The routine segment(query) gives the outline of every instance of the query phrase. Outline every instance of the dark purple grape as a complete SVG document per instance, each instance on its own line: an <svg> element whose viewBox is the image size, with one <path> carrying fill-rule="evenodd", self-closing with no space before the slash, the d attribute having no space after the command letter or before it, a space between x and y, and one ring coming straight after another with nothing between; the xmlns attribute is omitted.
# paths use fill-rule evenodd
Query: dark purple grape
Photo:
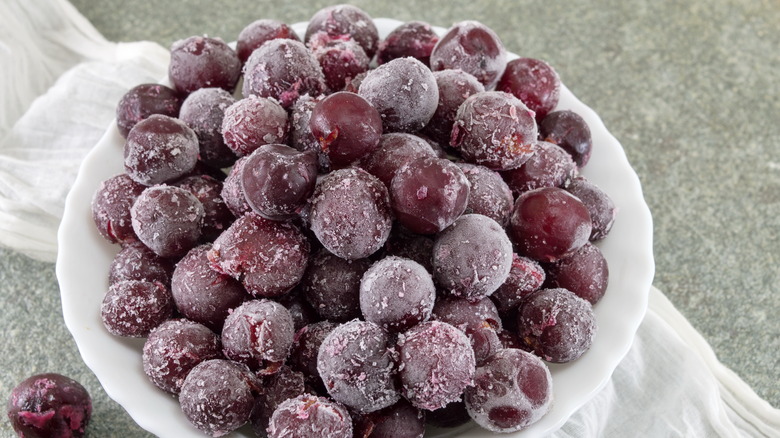
<svg viewBox="0 0 780 438"><path fill-rule="evenodd" d="M512 264L509 275L506 280L490 297L496 305L499 311L503 314L509 312L517 307L525 297L542 287L546 277L545 271L539 263L526 257L523 257L513 254Z"/></svg>
<svg viewBox="0 0 780 438"><path fill-rule="evenodd" d="M186 190L195 196L203 205L204 215L202 229L202 236L204 240L211 241L215 239L232 224L234 217L221 195L223 188L223 183L207 175L196 175L181 179L175 182L175 186L179 187Z"/></svg>
<svg viewBox="0 0 780 438"><path fill-rule="evenodd" d="M196 133L199 143L199 159L211 167L222 168L229 167L236 161L237 157L233 151L226 145L222 133L222 125L225 112L236 100L230 93L220 88L202 88L191 93L186 99L182 105L179 117L186 124Z"/></svg>
<svg viewBox="0 0 780 438"><path fill-rule="evenodd" d="M365 272L370 267L370 262L366 259L347 260L334 255L325 249L320 249L312 257L301 285L307 300L319 315L321 317L329 320L342 322L360 316L360 282Z"/></svg>
<svg viewBox="0 0 780 438"><path fill-rule="evenodd" d="M505 69L507 62L507 53L499 37L489 28L483 24L476 21L463 21L454 24L438 42L431 53L430 63L432 71L438 71L448 69L460 69L474 76L488 89L492 89L498 81Z"/></svg>
<svg viewBox="0 0 780 438"><path fill-rule="evenodd" d="M413 260L390 256L377 262L368 269L363 276L360 285L360 306L362 314L365 320L375 323L392 332L406 331L416 324L428 320L431 314L436 296L436 289L430 274L423 266Z"/></svg>
<svg viewBox="0 0 780 438"><path fill-rule="evenodd" d="M241 181L246 200L253 210L264 217L275 220L280 220L292 218L302 209L314 191L317 175L317 159L315 153L306 153L300 152L288 146L279 144L271 144L254 151L245 164Z"/></svg>
<svg viewBox="0 0 780 438"><path fill-rule="evenodd" d="M425 412L414 407L406 401L402 399L397 403L384 409L366 414L360 415L353 423L355 430L355 436L361 438L423 438L425 431Z"/></svg>
<svg viewBox="0 0 780 438"><path fill-rule="evenodd" d="M297 287L290 292L284 295L275 298L275 300L287 308L291 315L296 332L305 326L322 320L317 313L307 301L300 287Z"/></svg>
<svg viewBox="0 0 780 438"><path fill-rule="evenodd" d="M436 283L449 294L475 301L491 295L508 277L512 262L512 243L501 225L486 216L475 214L468 214L456 219L453 224L439 234L435 240L432 259Z"/></svg>
<svg viewBox="0 0 780 438"><path fill-rule="evenodd" d="M302 152L311 151L316 152L318 157L318 167L321 173L326 173L330 171L330 164L326 154L321 149L319 141L312 132L309 123L313 109L325 96L321 95L315 98L308 95L303 95L293 104L290 110L290 122L291 126L290 137L290 146Z"/></svg>
<svg viewBox="0 0 780 438"><path fill-rule="evenodd" d="M91 207L93 220L100 235L111 243L130 242L136 241L137 237L132 227L130 210L137 197L145 190L146 186L135 181L125 174L120 174L103 181L98 188L91 201Z"/></svg>
<svg viewBox="0 0 780 438"><path fill-rule="evenodd" d="M457 328L467 336L474 352L475 361L478 366L502 347L497 331L501 328L501 320L495 306L487 297L473 303L461 298L439 298L433 310L433 319L447 323Z"/></svg>
<svg viewBox="0 0 780 438"><path fill-rule="evenodd" d="M237 219L252 210L246 199L241 182L244 169L248 156L245 156L240 158L235 162L223 184L221 196L228 208Z"/></svg>
<svg viewBox="0 0 780 438"><path fill-rule="evenodd" d="M312 16L307 27L304 40L308 43L313 36L321 32L334 40L354 39L364 50L369 59L373 58L377 48L379 38L377 29L369 15L364 11L353 5L341 5L329 6L319 10Z"/></svg>
<svg viewBox="0 0 780 438"><path fill-rule="evenodd" d="M548 362L561 363L570 362L579 358L590 348L597 330L597 325L591 304L568 290L561 288L541 289L528 296L520 306L517 319L518 335L524 343L524 349L529 350Z"/></svg>
<svg viewBox="0 0 780 438"><path fill-rule="evenodd" d="M289 292L302 278L308 262L309 246L307 239L296 225L268 220L254 213L247 213L232 224L215 242L208 255L212 268L240 280L249 293L256 297L274 297Z"/></svg>
<svg viewBox="0 0 780 438"><path fill-rule="evenodd" d="M167 392L178 395L188 373L198 364L206 360L223 358L219 337L204 325L184 319L177 319L164 322L151 331L144 345L142 357L144 372L153 384Z"/></svg>
<svg viewBox="0 0 780 438"><path fill-rule="evenodd" d="M337 92L317 103L312 112L309 122L309 126L312 133L318 140L321 150L328 156L331 168L344 168L376 149L382 134L382 121L378 112L368 101L359 95L348 92Z"/></svg>
<svg viewBox="0 0 780 438"><path fill-rule="evenodd" d="M215 332L221 332L224 321L230 310L242 304L249 296L245 290L237 280L211 269L207 255L212 246L208 244L195 247L176 264L171 283L171 293L177 309L185 317L193 321L203 324Z"/></svg>
<svg viewBox="0 0 780 438"><path fill-rule="evenodd" d="M533 114L520 100L509 94L502 92L485 92L473 94L465 100L458 110L453 127L450 144L460 152L465 161L482 165L495 170L506 170L518 167L530 158L536 149L537 127Z"/></svg>
<svg viewBox="0 0 780 438"><path fill-rule="evenodd" d="M384 40L379 43L377 55L377 63L380 65L397 58L410 57L416 58L426 66L430 66L430 57L434 47L440 38L428 23L420 21L411 21L403 24L394 29Z"/></svg>
<svg viewBox="0 0 780 438"><path fill-rule="evenodd" d="M536 120L540 121L550 112L554 110L558 103L560 94L561 82L557 72L548 64L542 60L530 58L519 58L508 62L506 68L497 85L496 90L510 93L525 103L528 108L535 112Z"/></svg>
<svg viewBox="0 0 780 438"><path fill-rule="evenodd" d="M170 292L162 283L129 280L115 283L109 289L103 300L101 307L101 318L106 329L113 335L128 337L146 337L150 331L172 316L174 309L174 303Z"/></svg>
<svg viewBox="0 0 780 438"><path fill-rule="evenodd" d="M526 192L518 197L510 221L509 232L518 249L518 253L541 262L553 262L571 254L587 242L591 232L591 220L587 209L580 200L562 189L553 187L547 187Z"/></svg>
<svg viewBox="0 0 780 438"><path fill-rule="evenodd" d="M172 88L159 84L142 84L134 87L124 94L117 105L116 112L117 127L121 135L126 138L130 130L139 122L154 114L160 114L172 117L178 117L183 98Z"/></svg>
<svg viewBox="0 0 780 438"><path fill-rule="evenodd" d="M139 196L131 209L131 217L134 230L140 241L161 257L177 257L184 254L196 245L202 234L202 227L205 214L203 204L192 194L188 191L179 187L162 185L148 188Z"/></svg>
<svg viewBox="0 0 780 438"><path fill-rule="evenodd" d="M396 367L392 354L392 347L388 333L378 325L367 321L354 320L340 325L332 330L323 341L320 347L317 360L317 368L328 392L333 399L361 413L372 412L395 404L400 398L400 393L395 379Z"/></svg>
<svg viewBox="0 0 780 438"><path fill-rule="evenodd" d="M525 429L539 420L550 410L553 401L552 386L553 382L549 369L542 360L530 353L517 349L505 349L496 353L482 366L477 368L474 386L466 388L464 397L466 409L471 417L481 426L493 432L508 433Z"/></svg>
<svg viewBox="0 0 780 438"><path fill-rule="evenodd" d="M397 58L369 71L359 87L359 94L375 107L381 116L385 132L417 132L427 125L437 108L439 97L436 81L431 71L421 62L413 58Z"/></svg>
<svg viewBox="0 0 780 438"><path fill-rule="evenodd" d="M340 324L329 321L321 321L305 326L296 332L290 354L288 359L288 363L293 370L303 373L305 379L308 384L315 388L325 390L324 385L317 369L317 358L320 347L325 337Z"/></svg>
<svg viewBox="0 0 780 438"><path fill-rule="evenodd" d="M604 191L584 177L580 176L573 179L565 189L581 200L588 210L592 221L592 231L590 237L591 241L603 239L610 231L614 223L617 213L617 208L611 198Z"/></svg>
<svg viewBox="0 0 780 438"><path fill-rule="evenodd" d="M569 256L554 263L546 266L547 274L546 287L557 288L564 288L574 293L592 304L596 304L603 296L607 289L609 277L608 264L601 251L598 247L590 243L586 243L578 250Z"/></svg>
<svg viewBox="0 0 780 438"><path fill-rule="evenodd" d="M435 153L426 141L415 135L404 133L389 133L381 136L377 147L363 158L360 163L361 167L379 179L389 188L393 178L398 169L411 162L423 157L434 157Z"/></svg>
<svg viewBox="0 0 780 438"><path fill-rule="evenodd" d="M90 395L80 383L68 377L54 373L46 373L31 376L21 382L11 391L7 405L7 415L13 429L19 437L38 438L80 438L84 436L92 414L92 401Z"/></svg>
<svg viewBox="0 0 780 438"><path fill-rule="evenodd" d="M577 175L578 169L571 156L567 152L557 145L539 140L534 154L519 167L501 172L502 176L514 195L518 195L524 192L543 187L565 187Z"/></svg>
<svg viewBox="0 0 780 438"><path fill-rule="evenodd" d="M389 195L386 187L374 176L359 168L349 168L335 171L327 175L318 183L311 201L310 227L322 245L332 253L343 258L353 260L367 257L380 249L388 238L392 225Z"/></svg>
<svg viewBox="0 0 780 438"><path fill-rule="evenodd" d="M438 143L449 145L453 125L455 121L458 109L465 100L471 95L485 91L484 86L473 76L458 69L437 71L433 73L439 92L439 99L435 113L422 131Z"/></svg>
<svg viewBox="0 0 780 438"><path fill-rule="evenodd" d="M263 299L247 301L231 311L225 321L222 333L223 352L227 358L246 364L251 369L262 374L273 374L286 360L293 342L294 332L294 327L291 315L285 307L274 301Z"/></svg>
<svg viewBox="0 0 780 438"><path fill-rule="evenodd" d="M385 256L395 256L413 260L423 266L429 273L433 273L433 269L431 261L433 245L433 240L430 236L415 234L400 226L393 227L393 229L385 245Z"/></svg>
<svg viewBox="0 0 780 438"><path fill-rule="evenodd" d="M113 284L120 281L129 280L156 282L166 285L170 284L174 266L170 261L157 255L151 250L140 242L135 242L124 245L114 258L109 268L109 284Z"/></svg>
<svg viewBox="0 0 780 438"><path fill-rule="evenodd" d="M194 36L174 42L171 48L171 57L168 72L169 78L175 89L183 93L188 94L200 88L217 87L232 92L235 88L241 73L241 62L233 49L220 39L203 36Z"/></svg>
<svg viewBox="0 0 780 438"><path fill-rule="evenodd" d="M179 395L179 401L183 412L190 423L204 433L216 437L225 435L239 428L249 420L254 403L254 394L258 387L258 383L246 366L232 361L221 359L210 359L202 362L192 369L185 380Z"/></svg>
<svg viewBox="0 0 780 438"><path fill-rule="evenodd" d="M465 407L465 403L461 400L447 404L445 407L431 411L426 411L426 421L431 425L442 428L453 428L467 423L471 420Z"/></svg>
<svg viewBox="0 0 780 438"><path fill-rule="evenodd" d="M398 351L400 359L399 376L404 397L414 406L421 409L433 410L441 408L452 402L459 400L464 389L473 383L475 368L474 354L467 336L451 325L437 321L429 321L419 324L398 337Z"/></svg>
<svg viewBox="0 0 780 438"><path fill-rule="evenodd" d="M309 41L309 46L322 69L327 87L333 92L341 91L357 75L367 72L369 68L370 59L360 45L353 39L340 40L331 38L321 31L314 35Z"/></svg>
<svg viewBox="0 0 780 438"><path fill-rule="evenodd" d="M579 168L585 166L589 160L593 148L591 133L589 127L583 118L575 112L568 110L562 110L549 113L539 124L539 137L544 141L556 144L561 147L569 153Z"/></svg>
<svg viewBox="0 0 780 438"><path fill-rule="evenodd" d="M458 166L446 159L423 157L404 166L397 171L392 181L390 188L393 210L399 223L413 232L421 234L435 234L450 226L465 210L469 195L468 181Z"/></svg>
<svg viewBox="0 0 780 438"><path fill-rule="evenodd" d="M277 20L269 19L259 19L246 26L238 35L236 49L237 55L242 63L245 63L253 51L266 42L275 39L290 39L300 41L300 39L293 29L286 24Z"/></svg>
<svg viewBox="0 0 780 438"><path fill-rule="evenodd" d="M267 437L267 429L272 415L279 405L287 400L300 396L306 393L304 378L303 374L292 370L286 366L282 366L278 372L272 375L265 377L261 391L255 399L255 404L250 419L253 430L258 437Z"/></svg>
<svg viewBox="0 0 780 438"><path fill-rule="evenodd" d="M305 94L316 96L322 93L325 89L324 76L321 68L315 57L301 42L288 39L273 39L265 43L253 52L247 60L244 69L243 95L247 97L251 95L276 99L285 108L289 108L301 96Z"/></svg>
<svg viewBox="0 0 780 438"><path fill-rule="evenodd" d="M340 404L321 397L308 394L304 394L280 404L274 412L271 418L267 429L269 438L288 438L307 437L330 438L353 438L353 431L351 418L347 409Z"/></svg>
<svg viewBox="0 0 780 438"><path fill-rule="evenodd" d="M133 180L148 186L158 184L184 176L194 168L197 162L199 150L197 135L183 121L162 115L156 114L148 117L135 125L128 135L124 148L124 168L126 172Z"/></svg>
<svg viewBox="0 0 780 438"><path fill-rule="evenodd" d="M466 163L456 163L468 180L470 187L468 203L464 214L479 214L491 218L504 227L508 224L514 204L514 199L510 189L499 174L483 166Z"/></svg>
<svg viewBox="0 0 780 438"><path fill-rule="evenodd" d="M258 148L270 144L282 144L287 141L289 130L288 115L284 108L275 101L264 97L250 96L240 100L226 109L222 125L222 135L227 146L239 156L249 155Z"/></svg>

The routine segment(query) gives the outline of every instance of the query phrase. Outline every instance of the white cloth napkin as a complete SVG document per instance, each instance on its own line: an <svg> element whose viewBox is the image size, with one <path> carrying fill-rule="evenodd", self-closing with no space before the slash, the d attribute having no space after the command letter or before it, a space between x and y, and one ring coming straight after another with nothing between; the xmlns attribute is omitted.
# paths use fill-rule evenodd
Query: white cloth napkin
<svg viewBox="0 0 780 438"><path fill-rule="evenodd" d="M0 3L0 15L5 23L0 29L0 91L0 244L41 260L54 261L56 253L56 232L63 210L65 197L74 179L82 158L97 141L114 116L116 102L132 86L145 82L155 82L164 76L168 60L167 50L155 44L146 42L119 44L108 42L65 0L8 0ZM630 351L615 371L608 385L568 421L554 437L626 437L630 436L679 437L780 437L780 412L761 399L735 374L719 362L704 339L657 289L651 288L648 311Z"/></svg>

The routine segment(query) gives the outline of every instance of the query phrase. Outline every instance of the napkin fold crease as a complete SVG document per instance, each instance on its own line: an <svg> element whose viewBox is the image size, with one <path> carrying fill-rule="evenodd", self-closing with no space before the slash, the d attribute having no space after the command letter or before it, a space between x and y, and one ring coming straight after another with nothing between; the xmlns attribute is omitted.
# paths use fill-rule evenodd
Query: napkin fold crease
<svg viewBox="0 0 780 438"><path fill-rule="evenodd" d="M66 198L84 156L97 142L114 117L116 103L129 88L144 82L156 82L165 75L169 56L167 50L152 42L110 43L66 0L0 1L0 17L5 17L0 32L0 54L5 60L0 66L0 244L40 260L54 262L57 249L56 234ZM558 438L647 436L658 437L780 437L780 412L762 399L732 371L719 362L710 346L659 290L651 288L648 312L639 329L632 347L607 384L595 397L572 416L554 436Z"/></svg>

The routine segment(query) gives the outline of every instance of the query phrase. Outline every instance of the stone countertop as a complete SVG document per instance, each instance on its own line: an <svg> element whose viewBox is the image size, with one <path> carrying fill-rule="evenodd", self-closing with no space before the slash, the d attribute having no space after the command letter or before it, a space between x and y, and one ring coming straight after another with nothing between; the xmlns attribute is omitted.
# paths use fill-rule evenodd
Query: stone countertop
<svg viewBox="0 0 780 438"><path fill-rule="evenodd" d="M574 93L597 112L624 147L629 160L639 176L654 219L656 274L655 283L711 344L720 360L742 377L761 397L780 408L777 371L780 367L780 268L780 119L780 31L780 4L771 1L715 0L709 2L645 1L551 2L513 1L484 2L431 0L427 2L401 0L393 2L365 0L354 2L372 16L424 21L445 27L464 19L476 19L495 29L511 52L548 61ZM5 398L14 385L32 373L56 371L83 382L96 402L90 437L148 437L115 402L111 402L82 360L63 322L53 265L34 261L0 248L0 301L3 309L0 336L5 351L0 360L0 392ZM175 40L199 33L234 41L242 27L257 18L275 18L289 23L304 21L326 3L319 1L282 2L193 0L177 2L102 0L71 0L109 41L153 40L167 47ZM6 419L0 422L2 436L14 436Z"/></svg>

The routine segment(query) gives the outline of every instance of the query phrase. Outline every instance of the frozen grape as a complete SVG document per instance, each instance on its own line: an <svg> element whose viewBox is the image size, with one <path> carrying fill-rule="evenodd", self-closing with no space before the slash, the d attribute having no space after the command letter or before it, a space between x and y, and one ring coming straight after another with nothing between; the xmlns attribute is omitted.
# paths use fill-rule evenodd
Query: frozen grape
<svg viewBox="0 0 780 438"><path fill-rule="evenodd" d="M172 316L174 309L174 303L170 291L161 283L129 280L118 282L110 286L101 306L101 318L106 329L113 335L128 337L146 337L150 331Z"/></svg>
<svg viewBox="0 0 780 438"><path fill-rule="evenodd" d="M245 63L253 51L258 48L266 42L275 39L290 39L300 41L300 39L293 29L286 24L277 20L269 19L260 19L251 23L242 29L237 38L236 52L241 62Z"/></svg>
<svg viewBox="0 0 780 438"><path fill-rule="evenodd" d="M508 93L500 92L484 92L474 94L467 98L458 109L451 135L450 144L460 152L465 161L482 165L495 170L506 170L518 167L528 160L536 150L537 128L533 113L518 99Z"/></svg>
<svg viewBox="0 0 780 438"><path fill-rule="evenodd" d="M195 132L182 121L164 115L154 114L135 125L128 135L124 148L124 168L126 172L133 180L148 186L158 184L184 176L194 168L197 162L199 150L198 140Z"/></svg>
<svg viewBox="0 0 780 438"><path fill-rule="evenodd" d="M380 65L397 58L410 57L416 58L426 66L430 66L430 56L433 49L440 38L429 24L421 21L412 21L403 24L394 29L384 40L379 43L377 58L377 63Z"/></svg>
<svg viewBox="0 0 780 438"><path fill-rule="evenodd" d="M183 93L188 94L200 88L217 87L232 92L235 88L241 73L241 62L233 49L220 39L203 36L194 36L174 42L171 48L171 55L168 72L169 79L175 88Z"/></svg>
<svg viewBox="0 0 780 438"><path fill-rule="evenodd" d="M304 394L288 400L279 405L272 415L267 429L269 438L292 438L307 437L330 438L353 438L353 431L351 418L346 408L340 404L321 397L308 394Z"/></svg>
<svg viewBox="0 0 780 438"><path fill-rule="evenodd" d="M610 231L614 223L617 213L617 208L611 198L600 188L584 177L578 175L565 189L581 200L587 209L590 215L592 223L592 231L590 237L592 241L603 239Z"/></svg>
<svg viewBox="0 0 780 438"><path fill-rule="evenodd" d="M522 430L536 422L550 410L553 401L552 388L552 377L546 365L538 357L518 349L504 349L495 354L482 366L477 368L474 386L467 388L464 397L466 409L471 417L481 426L494 432L507 433Z"/></svg>
<svg viewBox="0 0 780 438"><path fill-rule="evenodd" d="M438 299L433 310L433 319L447 323L457 328L467 336L473 349L476 363L479 366L489 357L502 347L497 331L502 327L502 322L495 306L489 298L484 298L478 301L471 302L462 298L446 297Z"/></svg>
<svg viewBox="0 0 780 438"><path fill-rule="evenodd" d="M536 120L540 121L557 106L560 94L561 82L557 73L551 66L542 60L530 58L517 58L507 63L506 68L497 85L496 90L510 93L525 103L536 115Z"/></svg>
<svg viewBox="0 0 780 438"><path fill-rule="evenodd" d="M434 243L432 262L436 281L449 294L475 301L492 294L508 277L512 261L512 243L503 228L495 221L486 216L475 214L462 215L446 229L438 235Z"/></svg>
<svg viewBox="0 0 780 438"><path fill-rule="evenodd" d="M465 210L469 195L468 181L458 166L446 159L422 157L398 169L391 183L390 190L392 198L392 207L398 222L413 232L421 234L435 234L452 224Z"/></svg>
<svg viewBox="0 0 780 438"><path fill-rule="evenodd" d="M317 360L317 368L328 392L333 399L361 413L372 412L392 405L400 399L400 394L395 381L396 367L388 334L378 325L365 321L354 320L335 327L323 341L320 347Z"/></svg>
<svg viewBox="0 0 780 438"><path fill-rule="evenodd" d="M539 137L544 141L558 145L571 155L578 167L581 168L586 165L590 158L593 147L591 133L588 124L581 116L574 112L569 110L562 110L549 113L539 124Z"/></svg>
<svg viewBox="0 0 780 438"><path fill-rule="evenodd" d="M289 108L301 96L305 94L316 96L322 93L325 89L324 76L321 68L315 57L301 42L289 39L273 39L263 44L250 55L246 62L244 69L243 96L247 97L251 95L275 99L285 108Z"/></svg>
<svg viewBox="0 0 780 438"><path fill-rule="evenodd" d="M257 391L258 383L246 366L235 362L223 359L210 359L202 362L192 369L183 383L179 398L181 408L189 422L202 432L214 437L223 436L239 428L249 420L254 403L254 395Z"/></svg>
<svg viewBox="0 0 780 438"><path fill-rule="evenodd" d="M570 362L579 358L590 348L597 330L596 321L591 304L568 290L561 288L541 289L528 296L523 302L519 310L517 321L519 338L524 342L524 348L531 351L548 362L561 363Z"/></svg>
<svg viewBox="0 0 780 438"><path fill-rule="evenodd" d="M307 153L300 152L286 145L271 144L253 152L245 164L241 182L247 203L251 206L253 210L264 217L275 220L281 220L294 217L304 206L313 192L316 183L317 171L317 159L315 154L311 152Z"/></svg>
<svg viewBox="0 0 780 438"><path fill-rule="evenodd" d="M517 307L525 297L542 287L546 277L545 271L539 263L531 259L513 254L512 259L512 263L509 275L506 280L490 297L493 301L500 312L505 313L509 312Z"/></svg>
<svg viewBox="0 0 780 438"><path fill-rule="evenodd" d="M312 97L307 94L300 97L292 106L290 110L290 122L291 126L290 137L290 146L302 152L311 151L316 152L318 159L318 167L320 172L325 173L330 172L330 164L326 154L322 150L318 139L312 132L309 123L312 112L317 103L324 98L324 94L318 97Z"/></svg>
<svg viewBox="0 0 780 438"><path fill-rule="evenodd" d="M131 209L131 217L134 230L140 241L161 257L177 257L184 254L196 245L201 236L205 213L203 205L195 196L186 190L178 187L162 185L148 188L139 196Z"/></svg>
<svg viewBox="0 0 780 438"><path fill-rule="evenodd" d="M309 41L309 46L322 69L326 86L333 92L341 91L355 77L369 70L370 59L363 49L355 40L349 39L343 40L330 38L323 31L314 35Z"/></svg>
<svg viewBox="0 0 780 438"><path fill-rule="evenodd" d="M239 156L248 155L264 145L286 143L289 132L289 124L287 111L275 101L267 98L255 96L249 96L238 101L226 109L223 120L221 130L226 145Z"/></svg>
<svg viewBox="0 0 780 438"><path fill-rule="evenodd" d="M207 255L211 247L210 243L193 248L176 264L171 283L171 293L177 309L182 315L191 320L200 323L217 332L221 332L224 321L230 310L242 304L249 296L243 287L237 280L211 269Z"/></svg>
<svg viewBox="0 0 780 438"><path fill-rule="evenodd" d="M459 69L453 70L440 70L433 73L439 92L439 99L436 110L423 132L439 143L449 145L451 134L458 110L462 103L471 95L485 91L484 86L473 76Z"/></svg>
<svg viewBox="0 0 780 438"><path fill-rule="evenodd" d="M312 111L309 123L310 131L318 140L321 150L327 155L331 168L344 168L376 149L382 134L382 121L378 112L367 100L356 94L348 92L337 92L318 102Z"/></svg>
<svg viewBox="0 0 780 438"><path fill-rule="evenodd" d="M353 423L355 428L355 436L362 438L423 438L425 431L425 412L418 409L402 399L397 403L381 410L357 416Z"/></svg>
<svg viewBox="0 0 780 438"><path fill-rule="evenodd" d="M200 160L210 166L221 168L227 167L233 164L237 158L235 154L225 143L222 133L222 125L226 109L235 103L235 98L228 92L220 88L202 88L191 93L186 99L182 105L179 117L186 124L196 133L199 142Z"/></svg>
<svg viewBox="0 0 780 438"><path fill-rule="evenodd" d="M603 296L607 289L609 276L608 264L601 251L598 247L588 242L571 255L547 266L547 287L564 288L574 293L592 304L596 304Z"/></svg>
<svg viewBox="0 0 780 438"><path fill-rule="evenodd" d="M389 188L396 171L405 165L422 157L434 157L435 153L428 143L416 135L404 133L389 133L382 135L379 139L378 146L361 160L360 166L383 182Z"/></svg>
<svg viewBox="0 0 780 438"><path fill-rule="evenodd" d="M247 213L253 211L246 199L241 181L245 165L248 159L248 155L238 159L232 167L223 184L221 196L225 204L231 212L236 218L240 217Z"/></svg>
<svg viewBox="0 0 780 438"><path fill-rule="evenodd" d="M182 98L178 92L164 85L158 84L141 84L132 88L120 99L116 109L116 121L118 129L121 135L126 138L130 130L139 122L154 114L160 114L172 117L178 117L182 102Z"/></svg>
<svg viewBox="0 0 780 438"><path fill-rule="evenodd" d="M342 322L360 316L360 282L365 272L370 267L370 261L366 259L349 260L341 258L324 249L320 249L312 257L301 285L307 300L319 315L321 317L329 320Z"/></svg>
<svg viewBox="0 0 780 438"><path fill-rule="evenodd" d="M278 372L272 375L265 377L262 388L255 400L255 404L250 418L253 430L258 437L267 437L267 429L272 415L279 405L289 399L292 399L306 393L303 374L292 370L286 366L282 366Z"/></svg>
<svg viewBox="0 0 780 438"><path fill-rule="evenodd" d="M164 322L151 331L144 345L142 357L144 372L154 385L172 394L178 394L188 373L198 364L206 360L222 358L221 345L218 336L204 325L184 319L177 319Z"/></svg>
<svg viewBox="0 0 780 438"><path fill-rule="evenodd" d="M562 189L554 187L546 187L522 193L517 199L510 221L509 232L520 254L541 262L553 262L571 254L587 242L592 230L591 220L587 209L579 199Z"/></svg>
<svg viewBox="0 0 780 438"><path fill-rule="evenodd" d="M568 153L560 147L551 143L540 141L533 155L519 167L502 172L503 177L509 187L515 195L538 188L547 187L558 187L562 188L568 185L577 174L578 170L576 164Z"/></svg>
<svg viewBox="0 0 780 438"><path fill-rule="evenodd" d="M429 122L436 110L439 99L439 93L435 78L432 73L426 66L416 59L408 58L398 58L381 65L377 69L370 70L360 85L358 93L374 106L381 116L385 132L413 132L421 130Z"/></svg>
<svg viewBox="0 0 780 438"><path fill-rule="evenodd" d="M466 163L456 163L463 172L467 179L470 187L468 203L464 214L478 214L486 216L494 220L503 227L507 226L514 204L514 199L510 189L499 174L483 166Z"/></svg>
<svg viewBox="0 0 780 438"><path fill-rule="evenodd" d="M84 437L92 414L92 401L90 395L80 383L68 377L55 373L46 373L31 376L21 382L11 391L7 405L7 415L13 429L19 437L38 438L77 438Z"/></svg>
<svg viewBox="0 0 780 438"><path fill-rule="evenodd" d="M93 220L100 235L111 243L130 242L136 241L137 237L132 227L130 210L137 197L145 190L146 186L135 181L126 174L119 174L101 182L92 199L91 206Z"/></svg>
<svg viewBox="0 0 780 438"><path fill-rule="evenodd" d="M466 335L451 325L437 321L428 321L417 325L400 336L398 341L399 365L399 377L402 387L402 394L412 405L421 409L432 410L441 408L452 402L459 400L464 389L473 383L475 368L474 354Z"/></svg>
<svg viewBox="0 0 780 438"><path fill-rule="evenodd" d="M448 69L460 69L474 76L488 89L492 89L498 81L505 69L507 62L507 53L499 37L488 27L478 21L464 21L454 24L438 42L432 51L430 60L432 71L438 71Z"/></svg>
<svg viewBox="0 0 780 438"><path fill-rule="evenodd" d="M157 255L147 247L139 242L135 242L126 245L116 254L109 268L109 284L127 280L132 280L158 282L165 285L170 284L174 266L170 261Z"/></svg>
<svg viewBox="0 0 780 438"><path fill-rule="evenodd" d="M256 297L275 297L290 291L302 278L308 261L309 247L307 239L294 224L267 220L254 213L247 213L236 221L216 239L212 248L208 253L211 266L219 272L229 275L241 281L249 293Z"/></svg>
<svg viewBox="0 0 780 438"><path fill-rule="evenodd" d="M423 266L414 261L398 257L391 256L378 261L367 270L363 276L360 285L360 307L365 320L375 323L392 332L404 331L421 322L425 321L430 317L436 295L436 289L429 273Z"/></svg>
<svg viewBox="0 0 780 438"><path fill-rule="evenodd" d="M274 374L286 359L292 345L294 334L294 328L292 318L288 310L280 304L273 301L263 299L247 301L231 311L225 321L222 331L223 352L227 358L246 364L249 368L262 374Z"/></svg>
<svg viewBox="0 0 780 438"><path fill-rule="evenodd" d="M369 59L373 58L377 48L379 38L377 29L371 17L364 11L353 5L341 4L322 8L312 16L308 24L305 35L305 41L309 42L313 36L319 33L323 33L331 39L336 40L354 39L362 47Z"/></svg>
<svg viewBox="0 0 780 438"><path fill-rule="evenodd" d="M221 196L223 188L223 183L218 180L207 175L193 175L174 182L175 186L179 187L186 190L196 197L202 204L204 211L203 224L201 229L201 233L204 240L212 241L233 223L234 217L232 213Z"/></svg>
<svg viewBox="0 0 780 438"><path fill-rule="evenodd" d="M367 257L380 249L388 238L392 225L392 221L388 191L382 182L364 170L357 168L349 168L335 171L324 177L317 185L311 203L310 227L321 244L332 253L343 258L353 260Z"/></svg>
<svg viewBox="0 0 780 438"><path fill-rule="evenodd" d="M288 361L288 363L293 370L303 373L306 382L311 386L318 389L324 389L324 385L317 369L317 358L320 346L327 335L340 324L326 320L307 325L296 332Z"/></svg>

